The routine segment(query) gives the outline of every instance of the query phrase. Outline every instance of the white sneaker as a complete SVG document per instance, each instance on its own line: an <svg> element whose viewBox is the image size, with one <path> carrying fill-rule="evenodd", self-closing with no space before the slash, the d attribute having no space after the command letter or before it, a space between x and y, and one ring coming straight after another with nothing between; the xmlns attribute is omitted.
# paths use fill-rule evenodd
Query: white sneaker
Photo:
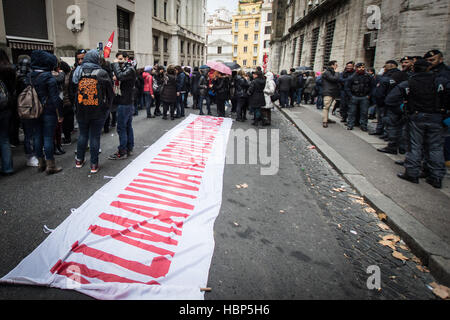
<svg viewBox="0 0 450 320"><path fill-rule="evenodd" d="M37 158L35 156L31 156L33 157L28 158L27 162L27 166L30 167L37 167L39 166L39 162Z"/></svg>

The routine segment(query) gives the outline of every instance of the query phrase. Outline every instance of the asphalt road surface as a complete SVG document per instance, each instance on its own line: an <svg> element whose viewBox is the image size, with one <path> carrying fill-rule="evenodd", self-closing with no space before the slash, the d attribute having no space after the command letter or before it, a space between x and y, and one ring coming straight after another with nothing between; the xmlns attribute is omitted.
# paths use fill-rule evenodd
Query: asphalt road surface
<svg viewBox="0 0 450 320"><path fill-rule="evenodd" d="M358 196L345 181L319 154L288 120L275 110L271 130L279 130L279 170L275 175L265 176L260 174L261 164L229 164L225 165L222 208L214 226L215 250L209 274L208 286L213 290L205 295L206 300L229 299L233 300L362 299L435 299L427 285L435 280L429 274L418 269L420 264L406 247L401 252L410 259L404 262L392 256L392 250L378 243L382 236L393 234L392 230L383 230L378 225L380 221L367 205L358 200ZM181 120L147 119L143 110L134 118L135 142L135 155L127 160L119 161L107 160L107 156L115 152L118 144L118 137L115 130L103 135L101 142L100 173L90 176L88 164L82 170L74 168L75 143L65 147L67 154L57 157L57 163L64 168L62 173L51 176L38 173L36 169L26 167L22 145L14 150L14 163L17 173L10 177L1 177L0 214L0 276L5 275L47 238L42 227L55 228L69 216L72 208L77 208L109 181L105 176L114 177L141 153ZM28 286L0 285L0 300L15 299L92 299L74 291ZM380 269L381 290L369 290L366 284L371 274L366 271L370 265ZM245 123L233 122L233 128L251 129L250 120ZM247 184L248 188L236 188L241 184ZM198 111L187 108L187 113Z"/></svg>

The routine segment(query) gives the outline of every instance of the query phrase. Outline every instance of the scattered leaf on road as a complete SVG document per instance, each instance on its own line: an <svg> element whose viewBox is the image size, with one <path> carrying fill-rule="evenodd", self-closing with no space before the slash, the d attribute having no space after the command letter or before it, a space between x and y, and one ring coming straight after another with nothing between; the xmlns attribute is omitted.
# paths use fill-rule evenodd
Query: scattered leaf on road
<svg viewBox="0 0 450 320"><path fill-rule="evenodd" d="M417 269L424 273L428 273L430 272L426 267L419 265L415 266L417 267Z"/></svg>
<svg viewBox="0 0 450 320"><path fill-rule="evenodd" d="M383 220L386 221L387 219L387 215L384 213L379 213L378 216L379 219L383 221Z"/></svg>
<svg viewBox="0 0 450 320"><path fill-rule="evenodd" d="M378 223L377 225L379 225L377 226L384 230L390 230L390 229L386 224L382 223Z"/></svg>
<svg viewBox="0 0 450 320"><path fill-rule="evenodd" d="M430 284L433 289L433 292L434 294L442 299L450 299L450 288L446 287L447 286L440 285L435 282L434 282Z"/></svg>
<svg viewBox="0 0 450 320"><path fill-rule="evenodd" d="M386 240L391 240L394 244L400 241L400 237L396 235L390 234L391 235L387 235L383 237L383 240L388 241Z"/></svg>
<svg viewBox="0 0 450 320"><path fill-rule="evenodd" d="M392 254L392 256L400 260L405 261L409 260L410 259L406 257L401 253L397 251L394 251Z"/></svg>
<svg viewBox="0 0 450 320"><path fill-rule="evenodd" d="M378 242L380 244L384 246L388 246L389 247L393 250L394 250L395 252L396 248L393 242L392 242L388 240L382 240Z"/></svg>

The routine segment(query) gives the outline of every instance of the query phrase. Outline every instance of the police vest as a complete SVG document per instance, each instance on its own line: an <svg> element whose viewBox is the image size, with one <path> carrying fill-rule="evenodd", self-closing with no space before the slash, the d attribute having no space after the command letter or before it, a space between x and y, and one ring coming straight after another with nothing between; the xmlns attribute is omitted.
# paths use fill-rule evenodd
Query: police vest
<svg viewBox="0 0 450 320"><path fill-rule="evenodd" d="M439 112L438 99L438 94L435 81L436 79L436 75L429 73L425 73L421 74L418 74L414 76L408 81L409 85L408 104L408 109L412 112L435 113Z"/></svg>

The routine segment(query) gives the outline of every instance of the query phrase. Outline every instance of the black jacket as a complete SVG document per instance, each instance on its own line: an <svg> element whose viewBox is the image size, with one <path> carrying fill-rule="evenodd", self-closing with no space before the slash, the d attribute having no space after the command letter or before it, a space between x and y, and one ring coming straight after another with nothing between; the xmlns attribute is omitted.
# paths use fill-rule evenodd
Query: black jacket
<svg viewBox="0 0 450 320"><path fill-rule="evenodd" d="M196 71L194 71L192 76L190 79L190 83L191 93L194 95L198 95L199 93L199 83L201 76L200 72Z"/></svg>
<svg viewBox="0 0 450 320"><path fill-rule="evenodd" d="M118 105L133 105L133 95L136 78L136 70L128 63L124 63L122 66L118 63L113 63L112 66L114 74L120 83L120 87L121 95L118 99L117 102Z"/></svg>
<svg viewBox="0 0 450 320"><path fill-rule="evenodd" d="M322 76L322 80L323 96L330 96L334 98L336 98L340 97L340 84L339 80L340 76L334 69L330 67L324 72Z"/></svg>
<svg viewBox="0 0 450 320"><path fill-rule="evenodd" d="M15 104L14 102L15 98L15 88L16 76L16 72L13 66L11 65L0 65L0 80L2 80L3 81L8 92L9 99L8 100L8 105L5 109L1 110L0 111L0 118L9 117L13 108L14 108Z"/></svg>
<svg viewBox="0 0 450 320"><path fill-rule="evenodd" d="M264 89L266 84L265 80L261 78L257 78L253 81L252 81L248 90L249 102L249 106L252 107L257 108L262 107L266 105L264 93Z"/></svg>
<svg viewBox="0 0 450 320"><path fill-rule="evenodd" d="M167 77L163 83L163 85L161 93L161 101L168 103L176 103L177 99L177 85L176 76L174 75L168 74Z"/></svg>
<svg viewBox="0 0 450 320"><path fill-rule="evenodd" d="M345 87L346 94L349 96L364 97L370 95L373 89L374 85L374 81L372 77L366 73L361 75L356 73L350 77L346 82Z"/></svg>
<svg viewBox="0 0 450 320"><path fill-rule="evenodd" d="M225 78L221 78L219 77L214 80L213 81L213 90L216 95L216 99L226 100L227 99L229 94L229 89L228 82Z"/></svg>
<svg viewBox="0 0 450 320"><path fill-rule="evenodd" d="M59 90L57 81L51 72L57 65L57 59L54 55L42 50L34 50L31 55L31 66L32 70L31 76L32 82L38 95L40 101L44 106L44 114L56 116L58 110L59 116L63 116L63 104L59 94Z"/></svg>
<svg viewBox="0 0 450 320"><path fill-rule="evenodd" d="M289 91L291 90L292 84L292 76L287 74L286 70L281 71L281 75L278 80L278 87L280 91L285 91L283 92Z"/></svg>
<svg viewBox="0 0 450 320"><path fill-rule="evenodd" d="M250 85L250 81L246 80L246 79L239 75L237 75L235 81L235 97L238 98L248 98L247 92Z"/></svg>

